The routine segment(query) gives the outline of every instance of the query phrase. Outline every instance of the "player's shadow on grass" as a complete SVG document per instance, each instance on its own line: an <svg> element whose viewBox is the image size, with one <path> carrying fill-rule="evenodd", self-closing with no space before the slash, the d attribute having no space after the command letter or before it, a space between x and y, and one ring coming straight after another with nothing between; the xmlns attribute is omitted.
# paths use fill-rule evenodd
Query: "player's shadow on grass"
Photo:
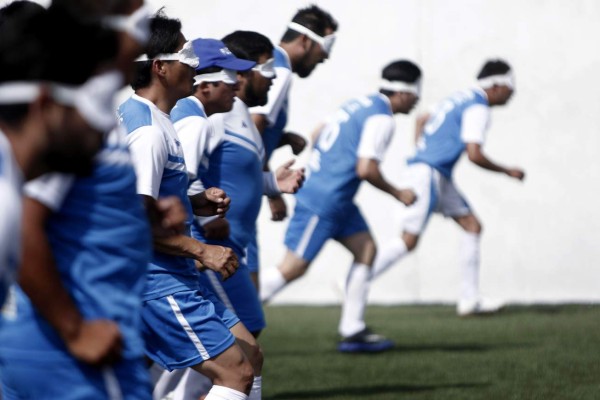
<svg viewBox="0 0 600 400"><path fill-rule="evenodd" d="M268 396L264 397L265 400L324 399L335 397L344 396L349 399L352 398L360 398L366 396L374 396L378 395L423 392L450 389L481 389L490 385L489 383L477 383L460 383L432 385L400 385L396 384L390 385L380 385L368 387L363 386L357 387L347 387L336 389L313 390L291 391L279 393L272 396Z"/></svg>
<svg viewBox="0 0 600 400"><path fill-rule="evenodd" d="M534 345L530 343L511 343L489 344L463 343L457 343L453 344L445 343L431 343L421 345L417 344L413 345L397 345L390 351L393 352L405 353L416 352L433 352L437 351L448 352L484 352L508 349L528 348Z"/></svg>

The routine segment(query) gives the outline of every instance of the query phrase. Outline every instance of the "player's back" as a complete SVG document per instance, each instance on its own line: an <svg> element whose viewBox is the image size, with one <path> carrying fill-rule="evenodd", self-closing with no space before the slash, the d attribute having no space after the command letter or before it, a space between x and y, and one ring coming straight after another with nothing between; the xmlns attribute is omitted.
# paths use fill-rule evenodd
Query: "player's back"
<svg viewBox="0 0 600 400"><path fill-rule="evenodd" d="M305 183L296 196L297 202L323 217L343 215L348 206L352 204L353 198L357 191L361 181L357 174L356 169L358 158L358 150L365 123L370 117L378 115L392 115L389 104L378 94L370 96L358 97L347 102L331 117L322 129L311 156L308 167L308 177Z"/></svg>
<svg viewBox="0 0 600 400"><path fill-rule="evenodd" d="M437 169L441 174L450 180L454 166L465 149L465 144L461 138L462 118L466 109L474 105L481 105L488 106L487 98L481 89L469 89L455 93L436 105L425 126L417 145L415 155L408 160L408 164L419 162L425 163Z"/></svg>

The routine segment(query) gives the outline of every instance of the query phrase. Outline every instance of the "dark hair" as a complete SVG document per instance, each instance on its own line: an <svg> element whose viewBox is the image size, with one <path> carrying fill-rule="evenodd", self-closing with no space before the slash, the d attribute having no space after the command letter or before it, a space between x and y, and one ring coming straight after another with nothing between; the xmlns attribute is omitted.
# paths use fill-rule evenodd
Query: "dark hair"
<svg viewBox="0 0 600 400"><path fill-rule="evenodd" d="M79 85L85 82L98 68L100 64L115 57L118 49L118 43L116 34L97 25L80 22L60 7L51 7L47 10L38 4L27 1L16 1L0 9L0 82L23 81L49 81L71 85ZM0 114L2 120L16 122L25 116L27 111L27 105L3 105ZM77 62L64 62L73 58L73 49L77 50Z"/></svg>
<svg viewBox="0 0 600 400"><path fill-rule="evenodd" d="M301 25L309 29L318 35L323 36L328 28L335 32L338 28L338 23L330 14L313 4L311 6L298 10L292 19L292 21ZM282 37L281 41L285 43L291 42L301 35L300 33L288 28Z"/></svg>
<svg viewBox="0 0 600 400"><path fill-rule="evenodd" d="M486 61L482 68L477 76L477 79L485 78L490 76L507 74L506 73L512 69L509 64L503 60L499 59L491 59Z"/></svg>
<svg viewBox="0 0 600 400"><path fill-rule="evenodd" d="M399 60L390 63L382 70L381 77L386 80L393 81L400 81L408 83L415 83L420 79L422 74L420 68L413 62L406 60ZM381 89L380 93L388 96L393 94L393 92L389 90Z"/></svg>
<svg viewBox="0 0 600 400"><path fill-rule="evenodd" d="M258 62L259 57L267 53L272 53L274 47L270 40L265 36L257 32L249 31L243 31L239 30L227 35L221 39L226 46L236 57L247 60Z"/></svg>
<svg viewBox="0 0 600 400"><path fill-rule="evenodd" d="M149 61L136 62L136 75L131 85L134 90L146 87L151 84L152 74L152 58L160 54L171 53L175 53L179 45L182 26L180 19L171 18L167 17L162 7L150 18L150 27L151 35L148 43L146 47L146 51Z"/></svg>

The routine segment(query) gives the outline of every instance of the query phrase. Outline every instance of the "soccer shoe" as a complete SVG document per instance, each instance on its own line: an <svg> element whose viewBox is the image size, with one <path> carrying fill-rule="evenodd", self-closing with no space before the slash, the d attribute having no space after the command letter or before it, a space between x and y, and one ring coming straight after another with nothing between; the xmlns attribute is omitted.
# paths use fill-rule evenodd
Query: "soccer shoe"
<svg viewBox="0 0 600 400"><path fill-rule="evenodd" d="M381 335L373 333L369 328L365 328L365 329L340 341L338 345L338 351L346 353L357 353L362 352L373 353L388 350L394 347L394 343L390 340Z"/></svg>
<svg viewBox="0 0 600 400"><path fill-rule="evenodd" d="M478 300L464 301L459 301L457 308L457 314L459 317L480 316L489 315L494 314L498 312L504 307L504 303L500 301L496 300L484 299Z"/></svg>

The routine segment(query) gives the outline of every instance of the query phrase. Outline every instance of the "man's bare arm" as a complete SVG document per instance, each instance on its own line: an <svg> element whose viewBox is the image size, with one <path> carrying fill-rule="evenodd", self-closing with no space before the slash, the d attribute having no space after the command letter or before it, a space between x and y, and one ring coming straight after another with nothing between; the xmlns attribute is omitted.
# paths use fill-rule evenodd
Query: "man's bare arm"
<svg viewBox="0 0 600 400"><path fill-rule="evenodd" d="M500 172L505 174L511 177L516 179L523 180L525 176L525 172L518 168L508 168L500 165L492 161L482 152L481 145L476 143L467 143L466 147L469 160L474 163L480 167L491 171Z"/></svg>
<svg viewBox="0 0 600 400"><path fill-rule="evenodd" d="M411 205L416 199L415 193L409 189L399 189L390 184L383 176L379 168L379 164L376 160L365 158L359 158L356 168L356 171L359 178L365 180L377 188L391 195L399 201L406 205Z"/></svg>

